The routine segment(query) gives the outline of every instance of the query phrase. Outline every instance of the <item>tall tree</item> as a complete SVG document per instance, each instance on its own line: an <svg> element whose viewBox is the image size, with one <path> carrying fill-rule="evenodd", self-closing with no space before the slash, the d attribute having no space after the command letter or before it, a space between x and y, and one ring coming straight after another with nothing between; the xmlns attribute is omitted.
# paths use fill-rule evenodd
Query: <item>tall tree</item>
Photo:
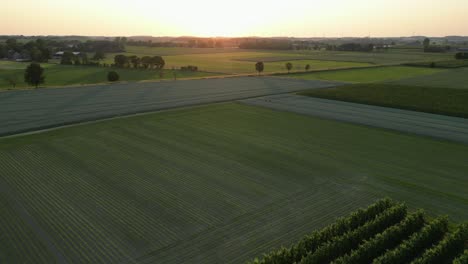
<svg viewBox="0 0 468 264"><path fill-rule="evenodd" d="M430 45L430 39L429 38L425 38L423 42L423 46L426 51L429 47Z"/></svg>
<svg viewBox="0 0 468 264"><path fill-rule="evenodd" d="M129 61L129 58L127 56L123 55L116 55L114 58L114 62L117 67L121 67L122 68L128 65Z"/></svg>
<svg viewBox="0 0 468 264"><path fill-rule="evenodd" d="M24 76L24 78L25 82L31 85L36 87L37 90L39 84L41 84L45 82L44 69L37 63L31 63L26 69Z"/></svg>
<svg viewBox="0 0 468 264"><path fill-rule="evenodd" d="M69 51L65 51L62 56L60 64L65 65L72 65L74 60L75 55L71 52Z"/></svg>
<svg viewBox="0 0 468 264"><path fill-rule="evenodd" d="M129 57L130 61L130 62L133 66L135 68L139 68L140 62L141 64L141 59L138 57L134 55Z"/></svg>
<svg viewBox="0 0 468 264"><path fill-rule="evenodd" d="M262 62L258 62L255 64L255 68L259 75L264 71L264 63Z"/></svg>
<svg viewBox="0 0 468 264"><path fill-rule="evenodd" d="M305 71L309 71L310 70L310 66L308 63L305 67Z"/></svg>
<svg viewBox="0 0 468 264"><path fill-rule="evenodd" d="M288 62L287 64L286 62L286 68L288 72L289 75L291 69L292 69L293 66L292 63Z"/></svg>
<svg viewBox="0 0 468 264"><path fill-rule="evenodd" d="M160 69L164 68L165 64L165 63L164 59L160 56L154 56L152 59L152 65L153 65L157 68L155 69Z"/></svg>
<svg viewBox="0 0 468 264"><path fill-rule="evenodd" d="M105 59L105 53L103 51L99 51L100 50L96 51L96 52L93 57L93 60L99 61Z"/></svg>

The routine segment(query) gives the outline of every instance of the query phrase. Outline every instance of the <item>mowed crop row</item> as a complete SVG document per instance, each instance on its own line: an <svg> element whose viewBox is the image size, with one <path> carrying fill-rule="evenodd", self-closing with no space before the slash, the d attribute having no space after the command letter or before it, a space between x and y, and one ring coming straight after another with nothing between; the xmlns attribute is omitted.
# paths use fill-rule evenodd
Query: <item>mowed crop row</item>
<svg viewBox="0 0 468 264"><path fill-rule="evenodd" d="M1 198L6 210L1 222L2 237L11 238L11 245L0 248L1 262L12 263L31 262L33 252L42 251L35 263L65 262L116 263L176 263L187 262L210 263L240 263L285 244L289 244L313 230L321 227L385 194L402 199L412 198L410 206L422 206L436 213L448 213L456 220L467 219L466 195L461 191L467 186L463 180L466 165L463 161L468 153L468 147L369 128L237 104L218 104L208 106L123 118L0 140L0 182L3 189ZM426 186L428 180L438 186L437 193ZM29 241L28 248L21 243L25 238Z"/></svg>
<svg viewBox="0 0 468 264"><path fill-rule="evenodd" d="M463 258L463 251L468 241L468 223L459 224L453 231L448 233L448 220L444 217L428 221L423 209L409 214L405 205L396 203L387 199L376 202L364 210L359 210L347 217L338 219L335 223L311 234L289 247L280 249L266 254L260 259L256 258L252 263L258 264L321 263L345 264L376 263L451 263L453 259Z"/></svg>

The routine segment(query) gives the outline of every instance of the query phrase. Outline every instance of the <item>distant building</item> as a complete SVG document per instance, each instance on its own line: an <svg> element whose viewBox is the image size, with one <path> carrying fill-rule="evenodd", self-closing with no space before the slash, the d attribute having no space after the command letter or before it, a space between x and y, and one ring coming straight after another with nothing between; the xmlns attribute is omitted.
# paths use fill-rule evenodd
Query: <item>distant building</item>
<svg viewBox="0 0 468 264"><path fill-rule="evenodd" d="M61 59L65 52L63 51L59 51L57 52L53 55L54 60L55 59ZM73 52L72 51L73 55L77 56L81 54L80 52Z"/></svg>

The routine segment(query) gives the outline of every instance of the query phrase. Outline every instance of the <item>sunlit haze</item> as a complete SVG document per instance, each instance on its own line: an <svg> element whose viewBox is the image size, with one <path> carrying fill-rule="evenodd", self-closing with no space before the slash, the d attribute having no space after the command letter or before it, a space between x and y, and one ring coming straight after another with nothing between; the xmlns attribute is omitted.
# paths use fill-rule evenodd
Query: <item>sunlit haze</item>
<svg viewBox="0 0 468 264"><path fill-rule="evenodd" d="M178 1L120 0L85 0L77 1L61 0L23 0L7 1L2 2L2 14L0 18L0 34L49 35L84 35L127 36L142 35L165 36L274 36L317 37L372 36L376 37L421 35L434 36L459 35L468 35L468 14L468 1L464 0L372 0L331 0L327 1L303 0L288 1L246 0L229 1L219 0Z"/></svg>

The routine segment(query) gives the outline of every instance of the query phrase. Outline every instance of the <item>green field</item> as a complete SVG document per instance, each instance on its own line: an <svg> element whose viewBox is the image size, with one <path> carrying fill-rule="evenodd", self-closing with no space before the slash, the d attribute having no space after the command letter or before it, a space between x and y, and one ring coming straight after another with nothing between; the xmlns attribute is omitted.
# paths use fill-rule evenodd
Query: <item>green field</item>
<svg viewBox="0 0 468 264"><path fill-rule="evenodd" d="M310 90L299 94L303 95L328 99L359 103L373 105L398 108L424 112L447 115L462 117L468 118L468 90L453 89L447 88L439 88L412 86L408 86L389 84L380 84L357 84L324 89Z"/></svg>
<svg viewBox="0 0 468 264"><path fill-rule="evenodd" d="M101 67L85 66L72 66L53 64L41 64L45 69L46 83L42 86L52 86L75 85L88 84L103 83L107 82L107 73L110 71L116 71L120 76L120 81L160 80L159 72L154 70L117 69ZM17 76L18 82L17 87L28 87L23 78L24 73L24 69L29 64L25 63L8 62L6 63L0 64L0 89L7 89L12 87L5 79L5 77L12 76ZM177 78L196 78L219 75L214 73L181 71L177 71ZM166 69L164 73L163 79L173 79L173 74L172 70Z"/></svg>
<svg viewBox="0 0 468 264"><path fill-rule="evenodd" d="M426 68L395 66L393 67L381 67L361 69L351 69L332 71L315 72L305 73L298 73L290 75L290 77L295 78L309 80L328 80L358 83L376 82L397 80L417 76L422 76L423 78L428 75L440 72L441 70Z"/></svg>
<svg viewBox="0 0 468 264"><path fill-rule="evenodd" d="M462 89L468 89L468 68L461 68L459 69L449 70L437 73L432 75L426 76L418 76L411 78L403 79L396 82L396 83L404 85L420 86L429 87L451 88Z"/></svg>
<svg viewBox="0 0 468 264"><path fill-rule="evenodd" d="M148 263L179 263L190 260L200 263L243 262L270 250L297 240L305 234L334 221L335 217L344 215L382 196L408 201L410 208L421 207L434 214L447 214L455 221L468 220L468 202L466 177L468 145L459 144L288 113L231 103L164 112L65 128L38 134L0 139L0 201L2 205L0 261L7 263L51 263L53 258L62 258L70 262L111 263L127 262Z"/></svg>
<svg viewBox="0 0 468 264"><path fill-rule="evenodd" d="M455 68L468 67L468 60L449 60L445 61L439 61L434 63L430 62L410 63L406 64L409 66L426 67L445 68Z"/></svg>

